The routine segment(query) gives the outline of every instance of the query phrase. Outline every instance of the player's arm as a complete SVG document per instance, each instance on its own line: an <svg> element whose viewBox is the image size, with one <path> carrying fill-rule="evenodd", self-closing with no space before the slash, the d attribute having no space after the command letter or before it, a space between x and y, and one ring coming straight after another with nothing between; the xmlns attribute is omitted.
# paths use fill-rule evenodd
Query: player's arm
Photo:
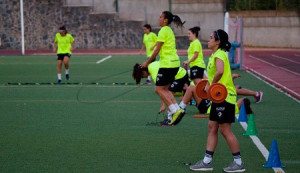
<svg viewBox="0 0 300 173"><path fill-rule="evenodd" d="M141 55L143 50L145 49L145 44L143 44L142 48L140 50L139 54Z"/></svg>
<svg viewBox="0 0 300 173"><path fill-rule="evenodd" d="M157 42L156 44L156 48L153 53L151 57L145 62L142 64L141 63L141 68L145 68L155 59L157 55L160 51L163 44L163 42Z"/></svg>
<svg viewBox="0 0 300 173"><path fill-rule="evenodd" d="M53 47L53 52L56 52L57 50L57 43L55 41Z"/></svg>
<svg viewBox="0 0 300 173"><path fill-rule="evenodd" d="M186 65L192 62L198 57L199 53L200 52L194 52L194 56L189 60L183 62L184 65Z"/></svg>
<svg viewBox="0 0 300 173"><path fill-rule="evenodd" d="M242 76L238 74L232 74L232 79L235 80L233 79L238 78Z"/></svg>
<svg viewBox="0 0 300 173"><path fill-rule="evenodd" d="M220 59L219 58L215 58L216 64L216 73L212 81L212 83L217 83L221 78L224 72L224 62Z"/></svg>
<svg viewBox="0 0 300 173"><path fill-rule="evenodd" d="M71 44L71 51L74 50L74 46L75 42L74 40Z"/></svg>

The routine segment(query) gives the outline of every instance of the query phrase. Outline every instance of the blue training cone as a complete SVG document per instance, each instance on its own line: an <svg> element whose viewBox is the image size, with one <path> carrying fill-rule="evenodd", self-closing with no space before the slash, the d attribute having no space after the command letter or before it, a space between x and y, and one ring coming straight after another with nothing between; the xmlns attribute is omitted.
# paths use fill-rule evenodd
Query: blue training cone
<svg viewBox="0 0 300 173"><path fill-rule="evenodd" d="M247 122L248 121L245 107L244 103L242 103L239 113L238 123L239 122Z"/></svg>
<svg viewBox="0 0 300 173"><path fill-rule="evenodd" d="M263 167L268 168L275 167L280 168L285 167L283 166L285 165L281 164L279 154L277 145L277 141L274 139L273 138L272 143L268 159L267 163L264 165L263 166Z"/></svg>

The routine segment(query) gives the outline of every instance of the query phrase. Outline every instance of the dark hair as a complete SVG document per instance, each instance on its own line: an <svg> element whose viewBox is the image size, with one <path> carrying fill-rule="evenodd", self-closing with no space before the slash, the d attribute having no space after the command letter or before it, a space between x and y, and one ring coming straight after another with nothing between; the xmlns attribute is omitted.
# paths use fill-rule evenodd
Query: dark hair
<svg viewBox="0 0 300 173"><path fill-rule="evenodd" d="M145 24L144 27L150 30L150 33L152 29L150 24Z"/></svg>
<svg viewBox="0 0 300 173"><path fill-rule="evenodd" d="M136 82L136 84L139 84L141 80L142 76L142 72L144 71L148 71L148 68L142 68L141 69L140 64L136 63L133 68L132 76Z"/></svg>
<svg viewBox="0 0 300 173"><path fill-rule="evenodd" d="M163 14L164 14L164 18L167 19L168 19L168 24L171 24L174 20L174 22L176 26L177 28L178 26L182 28L185 22L186 21L182 22L181 19L178 17L180 16L174 15L170 12L168 11L164 11Z"/></svg>
<svg viewBox="0 0 300 173"><path fill-rule="evenodd" d="M199 34L200 29L201 31L200 27L196 26L197 27L190 28L189 31L190 31L194 34L195 34L197 38Z"/></svg>
<svg viewBox="0 0 300 173"><path fill-rule="evenodd" d="M214 36L216 41L220 40L220 43L219 48L223 50L228 52L229 51L231 47L231 43L228 40L228 35L224 30L220 29L215 31L214 32Z"/></svg>
<svg viewBox="0 0 300 173"><path fill-rule="evenodd" d="M244 102L246 114L253 114L253 112L250 106L250 104L251 104L249 99L248 98L244 98L243 102Z"/></svg>
<svg viewBox="0 0 300 173"><path fill-rule="evenodd" d="M67 32L66 28L63 24L63 26L59 27L59 30L61 30L65 31L66 34Z"/></svg>

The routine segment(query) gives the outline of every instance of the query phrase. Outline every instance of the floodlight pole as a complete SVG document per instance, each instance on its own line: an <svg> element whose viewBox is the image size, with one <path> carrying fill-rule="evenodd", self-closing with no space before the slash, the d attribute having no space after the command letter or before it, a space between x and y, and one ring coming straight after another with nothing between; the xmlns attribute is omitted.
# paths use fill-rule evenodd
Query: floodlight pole
<svg viewBox="0 0 300 173"><path fill-rule="evenodd" d="M21 23L21 37L22 51L22 55L25 55L25 51L24 38L24 26L23 11L23 0L20 0L20 11L21 15L20 13Z"/></svg>
<svg viewBox="0 0 300 173"><path fill-rule="evenodd" d="M229 30L229 13L227 12L225 13L224 24L224 31L229 34L228 32Z"/></svg>
<svg viewBox="0 0 300 173"><path fill-rule="evenodd" d="M229 13L227 12L225 12L224 23L224 30L229 36ZM229 53L227 52L226 53L228 58Z"/></svg>

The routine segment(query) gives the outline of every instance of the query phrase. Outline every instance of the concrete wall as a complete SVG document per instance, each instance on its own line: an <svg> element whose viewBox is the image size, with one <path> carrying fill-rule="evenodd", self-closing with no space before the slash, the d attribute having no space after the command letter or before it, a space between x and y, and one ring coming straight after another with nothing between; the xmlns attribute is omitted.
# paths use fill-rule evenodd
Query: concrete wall
<svg viewBox="0 0 300 173"><path fill-rule="evenodd" d="M268 47L291 48L300 48L300 18L297 12L287 12L265 11L246 11L244 12L230 12L230 17L233 18L237 16L243 16L244 26L244 45L252 47Z"/></svg>
<svg viewBox="0 0 300 173"><path fill-rule="evenodd" d="M64 24L70 33L74 36L75 42L75 48L80 49L100 49L123 48L127 48L132 49L141 47L142 41L143 31L136 29L142 27L143 23L134 21L119 21L117 15L111 14L94 14L91 8L87 6L75 7L69 7L64 5L63 0L57 0L49 2L49 0L33 0L29 1L24 1L25 49L29 50L52 49L55 35L58 31L58 27ZM2 45L1 49L21 49L20 7L19 0L12 0L8 1L1 1L0 4L0 36L2 41Z"/></svg>
<svg viewBox="0 0 300 173"><path fill-rule="evenodd" d="M186 42L185 40L188 40L187 33L188 35L188 29L196 26L200 26L201 30L200 31L200 39L202 43L206 44L206 42L209 38L211 33L215 30L224 28L224 11L223 0L172 0L172 12L180 17L183 21L187 21L186 22L183 29L174 27L174 30L177 36L181 41L179 42L184 42L184 44L180 44L180 47L188 48L189 44L189 41Z"/></svg>
<svg viewBox="0 0 300 173"><path fill-rule="evenodd" d="M119 13L120 19L125 20L133 20L144 21L155 27L159 26L158 20L160 15L162 11L169 10L169 1L167 0L119 0Z"/></svg>
<svg viewBox="0 0 300 173"><path fill-rule="evenodd" d="M64 4L67 6L93 6L95 0L65 0Z"/></svg>
<svg viewBox="0 0 300 173"><path fill-rule="evenodd" d="M224 9L222 0L218 1L213 1L197 0L199 1L193 0L174 0L172 6L172 12L180 16L182 20L186 21L185 27L183 31L178 30L178 35L186 35L189 28L196 26L200 26L201 28L201 37L206 40L209 38L211 32L216 29L223 28L224 22Z"/></svg>
<svg viewBox="0 0 300 173"><path fill-rule="evenodd" d="M65 6L73 7L88 6L92 7L93 13L99 13L97 14L106 13L116 13L116 7L115 0L65 0Z"/></svg>

